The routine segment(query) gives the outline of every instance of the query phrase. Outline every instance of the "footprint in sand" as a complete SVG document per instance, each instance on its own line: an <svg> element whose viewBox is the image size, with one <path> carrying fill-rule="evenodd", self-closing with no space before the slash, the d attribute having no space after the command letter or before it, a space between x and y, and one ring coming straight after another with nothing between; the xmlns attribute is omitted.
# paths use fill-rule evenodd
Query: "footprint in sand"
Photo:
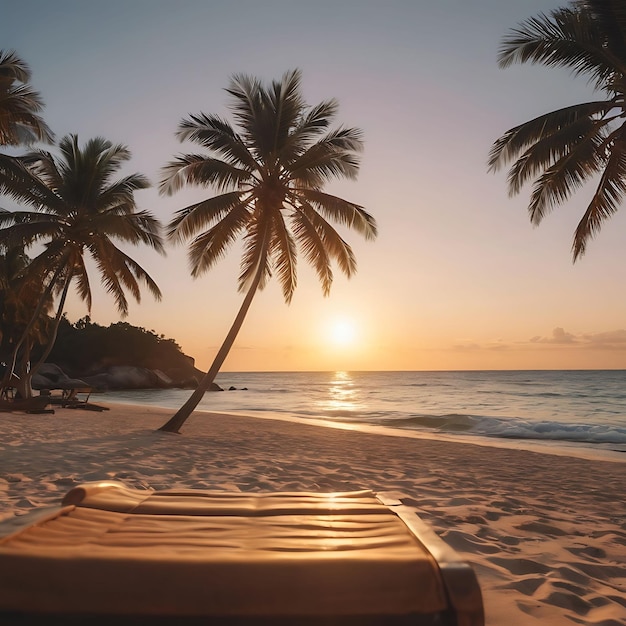
<svg viewBox="0 0 626 626"><path fill-rule="evenodd" d="M515 558L504 558L497 557L490 559L492 563L498 565L515 575L542 574L547 574L551 568L538 562L529 559Z"/></svg>
<svg viewBox="0 0 626 626"><path fill-rule="evenodd" d="M565 531L556 526L536 521L521 524L514 528L527 532L531 532L549 536L563 536L567 534Z"/></svg>
<svg viewBox="0 0 626 626"><path fill-rule="evenodd" d="M529 576L520 578L499 588L504 589L513 589L527 596L533 596L537 590L546 582L546 578L542 576L530 575Z"/></svg>
<svg viewBox="0 0 626 626"><path fill-rule="evenodd" d="M575 556L593 558L591 559L606 559L607 555L606 551L600 548L590 546L582 548L571 548L567 547L566 550L575 555Z"/></svg>
<svg viewBox="0 0 626 626"><path fill-rule="evenodd" d="M470 534L454 530L441 534L446 543L456 550L465 552L483 554L495 554L501 551L499 547L490 542L485 542Z"/></svg>
<svg viewBox="0 0 626 626"><path fill-rule="evenodd" d="M559 591L555 591L546 598L544 602L558 607L564 609L572 610L579 615L586 615L593 607L590 602L589 602L575 593L571 593Z"/></svg>
<svg viewBox="0 0 626 626"><path fill-rule="evenodd" d="M578 570L571 567L566 566L562 566L557 568L554 572L559 574L564 580L581 585L586 586L589 584L589 577ZM577 566L579 564L573 564Z"/></svg>

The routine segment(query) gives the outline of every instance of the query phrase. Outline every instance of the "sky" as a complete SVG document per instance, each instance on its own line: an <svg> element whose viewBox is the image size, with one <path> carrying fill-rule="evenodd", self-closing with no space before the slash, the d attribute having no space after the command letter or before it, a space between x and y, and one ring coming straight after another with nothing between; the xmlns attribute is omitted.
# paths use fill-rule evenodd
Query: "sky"
<svg viewBox="0 0 626 626"><path fill-rule="evenodd" d="M71 132L82 142L97 135L128 146L133 154L126 171L146 174L155 186L136 195L137 203L166 224L176 210L212 194L211 189L187 188L170 197L157 194L161 168L179 152L197 152L198 146L179 143L173 134L182 117L201 112L230 116L225 88L233 74L244 73L269 81L296 67L302 69L304 99L312 105L333 97L340 101L337 123L362 129L365 143L358 180L331 183L326 190L364 206L377 220L380 236L373 242L339 229L355 250L359 272L348 281L337 269L330 296L325 298L315 276L300 256L297 291L287 306L275 281L257 295L223 371L549 369L626 368L626 299L623 294L625 210L610 219L579 261L572 263L571 238L593 190L586 187L534 228L526 212L530 188L510 199L504 171L490 174L485 163L491 144L508 129L545 112L594 98L590 85L565 70L528 65L499 69L496 56L503 36L523 20L564 5L565 1L431 0L107 0L0 0L0 49L13 49L32 67L32 84L45 100L44 117L59 138ZM139 247L128 250L160 285L164 300L156 303L145 289L140 305L133 302L126 321L175 339L200 368L207 369L236 315L243 296L236 291L241 248L236 246L212 271L195 280L190 276L185 247L168 245L165 257ZM95 287L91 319L105 326L120 319L109 296ZM71 322L88 314L75 293L66 310Z"/></svg>

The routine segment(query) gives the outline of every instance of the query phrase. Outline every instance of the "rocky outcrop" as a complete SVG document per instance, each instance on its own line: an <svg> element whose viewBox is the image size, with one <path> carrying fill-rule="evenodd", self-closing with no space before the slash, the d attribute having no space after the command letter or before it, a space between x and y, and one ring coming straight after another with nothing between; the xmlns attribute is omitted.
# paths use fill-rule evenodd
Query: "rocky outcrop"
<svg viewBox="0 0 626 626"><path fill-rule="evenodd" d="M49 363L44 363L33 377L32 385L34 389L68 389L84 387L90 387L99 391L165 388L195 388L199 382L195 376L184 380L175 380L160 370L153 370L141 367L126 365L114 365L101 368L97 372L92 369L79 377L73 377L66 374L59 366ZM215 383L212 390L222 390Z"/></svg>
<svg viewBox="0 0 626 626"><path fill-rule="evenodd" d="M90 386L84 380L69 377L61 368L54 364L48 363L43 363L33 377L32 382L33 389L41 390L42 389L73 389Z"/></svg>

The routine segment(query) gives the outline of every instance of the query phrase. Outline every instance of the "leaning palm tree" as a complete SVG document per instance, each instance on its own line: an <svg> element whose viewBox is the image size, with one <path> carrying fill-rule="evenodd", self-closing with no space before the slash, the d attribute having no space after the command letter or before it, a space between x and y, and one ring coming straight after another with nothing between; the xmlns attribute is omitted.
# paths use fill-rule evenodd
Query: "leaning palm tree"
<svg viewBox="0 0 626 626"><path fill-rule="evenodd" d="M43 103L39 94L28 84L31 77L30 67L17 56L15 52L0 50L0 145L16 145L33 143L37 141L50 142L54 136L44 121L38 114L43 109Z"/></svg>
<svg viewBox="0 0 626 626"><path fill-rule="evenodd" d="M585 253L588 242L597 233L606 219L616 212L626 192L626 31L626 10L623 0L582 0L553 11L549 15L541 14L524 22L504 39L499 56L499 65L506 68L517 61L571 69L574 75L586 76L602 97L593 101L566 107L543 115L509 130L493 144L489 158L489 168L494 171L514 160L508 174L509 195L518 194L524 184L535 178L528 208L531 221L536 225L557 205L566 201L576 189L594 178L598 181L591 200L575 231L573 243L573 261Z"/></svg>
<svg viewBox="0 0 626 626"><path fill-rule="evenodd" d="M36 243L43 244L43 251L34 258L29 267L32 275L39 277L41 295L23 334L14 349L13 366L24 341L37 321L46 302L52 296L60 295L55 324L50 341L54 341L70 284L75 282L79 296L91 310L92 296L87 260L90 256L94 261L105 289L114 297L119 312L123 317L128 311L127 291L140 302L140 282L144 283L155 298L160 299L161 293L155 282L141 266L116 245L115 241L133 245L145 244L159 252L163 252L159 223L150 212L137 209L134 192L149 187L147 179L139 174L133 174L114 180L114 176L130 157L129 149L100 138L89 140L81 149L77 136L69 135L59 142L61 158L57 159L49 153L39 150L20 158L21 165L30 174L13 187L13 196L31 206L33 210L0 211L0 244L21 244L27 247Z"/></svg>
<svg viewBox="0 0 626 626"><path fill-rule="evenodd" d="M239 289L245 297L233 324L208 371L185 404L160 430L178 432L211 385L233 344L256 292L263 288L273 273L277 275L286 303L291 301L296 285L296 255L298 246L317 274L325 296L329 293L333 279L332 262L349 278L357 268L352 249L327 220L353 228L370 240L376 236L376 222L361 206L324 192L323 185L333 178L355 178L359 168L358 153L362 148L361 131L351 128L327 129L337 111L337 102L331 99L309 109L301 96L301 73L296 69L266 87L257 79L243 75L235 75L226 91L232 98L231 110L237 123L237 130L227 121L215 115L193 115L181 122L177 137L182 141L188 139L209 150L208 154L182 154L165 167L160 191L170 195L186 184L212 186L219 194L177 211L169 226L168 234L176 243L191 239L189 254L192 277L197 277L214 266L238 237L243 237L244 247L240 268Z"/></svg>

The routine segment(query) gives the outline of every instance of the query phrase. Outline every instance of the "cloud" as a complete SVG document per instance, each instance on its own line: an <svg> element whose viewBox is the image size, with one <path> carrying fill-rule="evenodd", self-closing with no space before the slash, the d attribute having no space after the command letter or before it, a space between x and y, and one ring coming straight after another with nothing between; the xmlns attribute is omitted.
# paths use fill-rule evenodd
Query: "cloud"
<svg viewBox="0 0 626 626"><path fill-rule="evenodd" d="M610 331L594 334L583 335L583 339L591 345L598 347L611 346L615 347L622 346L626 346L626 330L622 329L618 330Z"/></svg>
<svg viewBox="0 0 626 626"><path fill-rule="evenodd" d="M549 346L562 346L567 349L596 350L626 350L626 329L620 329L596 333L576 334L567 331L562 327L555 327L550 335L546 336L537 335L526 341L513 341L507 342L501 339L481 343L469 340L452 346L452 350L458 352L473 352L540 349L540 345Z"/></svg>
<svg viewBox="0 0 626 626"><path fill-rule="evenodd" d="M532 343L537 344L570 345L575 344L579 347L585 349L626 349L626 329L620 329L596 333L589 333L577 335L566 331L561 327L557 327L552 332L552 337L546 337L536 336L528 340Z"/></svg>
<svg viewBox="0 0 626 626"><path fill-rule="evenodd" d="M546 337L536 336L530 339L530 343L539 343L562 344L568 344L579 343L579 339L576 338L574 334L567 332L561 327L557 327L553 329L551 337Z"/></svg>
<svg viewBox="0 0 626 626"><path fill-rule="evenodd" d="M456 351L462 351L466 352L479 351L484 347L477 343L469 343L467 344L462 344L452 345L452 349Z"/></svg>

